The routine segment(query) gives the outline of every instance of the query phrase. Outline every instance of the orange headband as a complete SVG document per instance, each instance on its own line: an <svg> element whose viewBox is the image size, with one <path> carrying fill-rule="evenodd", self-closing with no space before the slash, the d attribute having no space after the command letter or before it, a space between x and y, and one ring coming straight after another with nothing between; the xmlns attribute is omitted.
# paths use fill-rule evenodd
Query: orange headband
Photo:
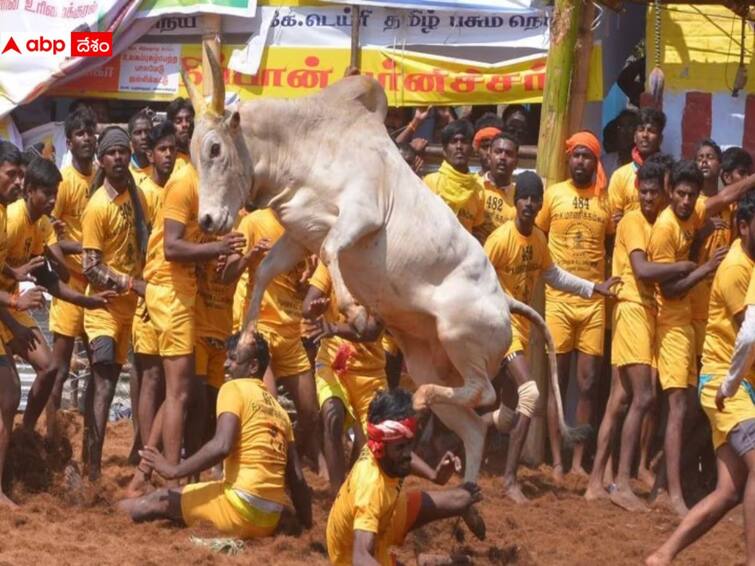
<svg viewBox="0 0 755 566"><path fill-rule="evenodd" d="M595 156L597 163L597 169L595 186L596 194L600 194L607 184L607 178L601 162L601 146L599 141L594 134L588 131L582 131L576 133L566 140L566 147L567 155L570 155L579 146L585 147Z"/></svg>
<svg viewBox="0 0 755 566"><path fill-rule="evenodd" d="M473 141L473 146L475 151L479 150L480 146L483 141L487 139L491 139L501 133L500 129L491 126L480 129L475 135Z"/></svg>

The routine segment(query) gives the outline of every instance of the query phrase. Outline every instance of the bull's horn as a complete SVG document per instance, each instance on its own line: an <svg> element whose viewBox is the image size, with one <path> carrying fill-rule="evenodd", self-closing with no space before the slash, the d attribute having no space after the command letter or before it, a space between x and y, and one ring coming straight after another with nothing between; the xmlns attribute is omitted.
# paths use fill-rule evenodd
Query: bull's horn
<svg viewBox="0 0 755 566"><path fill-rule="evenodd" d="M206 55L211 69L213 84L212 97L209 109L219 116L223 116L225 109L225 87L222 69L219 62L214 53L210 48L208 44L205 44Z"/></svg>
<svg viewBox="0 0 755 566"><path fill-rule="evenodd" d="M181 68L180 73L188 94L196 115L200 115L204 112L206 105L204 99L188 75L185 69Z"/></svg>

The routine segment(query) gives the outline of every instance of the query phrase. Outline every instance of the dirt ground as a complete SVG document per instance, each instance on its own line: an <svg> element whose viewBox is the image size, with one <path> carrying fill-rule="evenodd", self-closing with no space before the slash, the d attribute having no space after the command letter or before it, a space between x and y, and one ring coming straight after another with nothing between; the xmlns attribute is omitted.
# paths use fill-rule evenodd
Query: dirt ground
<svg viewBox="0 0 755 566"><path fill-rule="evenodd" d="M27 447L21 455L22 469L12 470L27 480L15 482L12 496L21 506L21 511L0 510L0 565L53 564L151 565L182 564L327 564L324 533L330 501L324 481L308 473L313 490L315 527L299 537L283 536L248 543L242 552L234 556L222 555L190 541L190 537L214 537L210 528L185 529L163 522L135 525L113 509L132 473L127 461L131 440L131 425L126 420L110 425L105 447L104 477L99 486L90 486L63 468L72 454L79 458L81 439L81 420L71 416L68 420L68 433L73 445L44 449L40 437L22 439L15 435L15 451L23 444ZM417 553L451 553L472 564L572 565L597 564L615 566L638 563L673 530L677 521L669 514L656 510L642 514L629 514L608 502L588 503L580 496L585 483L577 478L567 479L564 486L556 488L550 480L547 467L522 472L524 492L534 500L527 506L514 506L501 496L499 479L484 471L480 481L485 498L480 509L487 522L487 541L476 541L463 525L449 520L413 532L398 553L399 560L415 565ZM719 565L744 564L742 513L739 507L710 533L680 556L678 564ZM406 484L415 486L422 483L411 478Z"/></svg>

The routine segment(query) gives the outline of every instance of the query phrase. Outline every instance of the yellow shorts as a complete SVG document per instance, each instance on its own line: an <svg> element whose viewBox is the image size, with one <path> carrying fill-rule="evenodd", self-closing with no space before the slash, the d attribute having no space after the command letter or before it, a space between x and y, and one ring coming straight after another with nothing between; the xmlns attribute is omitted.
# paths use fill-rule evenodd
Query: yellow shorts
<svg viewBox="0 0 755 566"><path fill-rule="evenodd" d="M384 332L381 341L382 346L384 351L393 356L398 355L399 351L398 345L396 344L394 339L386 332Z"/></svg>
<svg viewBox="0 0 755 566"><path fill-rule="evenodd" d="M38 325L31 315L28 311L19 311L12 309L8 309L8 313L19 323L26 328L38 328ZM0 339L4 345L5 344L9 343L14 337L9 328L2 323L0 323Z"/></svg>
<svg viewBox="0 0 755 566"><path fill-rule="evenodd" d="M703 347L705 338L707 323L707 319L705 320L693 320L692 324L695 337L695 358L702 358Z"/></svg>
<svg viewBox="0 0 755 566"><path fill-rule="evenodd" d="M605 320L605 303L602 298L595 300L584 300L580 302L564 302L546 301L546 323L553 337L557 354L564 354L576 350L592 356L602 356L604 348Z"/></svg>
<svg viewBox="0 0 755 566"><path fill-rule="evenodd" d="M350 428L354 421L353 413L348 396L344 388L329 364L318 361L315 362L315 382L317 393L318 406L322 407L327 400L334 398L339 399L344 405L346 412L346 418L344 421L344 430Z"/></svg>
<svg viewBox="0 0 755 566"><path fill-rule="evenodd" d="M194 318L196 295L186 295L178 293L170 286L147 284L145 301L150 318L156 328L158 336L158 348L160 356L185 356L193 353L195 344L195 322Z"/></svg>
<svg viewBox="0 0 755 566"><path fill-rule="evenodd" d="M137 307L132 326L132 346L135 354L159 356L158 337L158 333L146 310L146 306L143 299L140 298Z"/></svg>
<svg viewBox="0 0 755 566"><path fill-rule="evenodd" d="M657 357L660 383L663 390L678 388L694 387L697 383L697 369L694 348L694 331L691 324L678 326L666 326L658 323L656 337Z"/></svg>
<svg viewBox="0 0 755 566"><path fill-rule="evenodd" d="M54 333L73 338L84 335L84 308L54 297L53 296L49 313L49 330ZM72 273L67 285L73 289L81 293L85 293L88 285L88 282L84 276L76 273Z"/></svg>
<svg viewBox="0 0 755 566"><path fill-rule="evenodd" d="M729 434L739 423L755 418L755 390L747 381L743 381L739 388L733 396L725 400L724 412L718 411L715 402L717 391L724 379L724 375L711 375L701 375L698 390L701 405L709 420L711 425L713 446L717 449L726 442Z"/></svg>
<svg viewBox="0 0 755 566"><path fill-rule="evenodd" d="M214 481L185 485L182 490L181 497L181 509L184 522L190 526L198 522L208 522L223 534L244 539L265 537L273 534L280 519L280 512L265 512L248 506L250 513L244 517L226 495L226 484L222 481Z"/></svg>
<svg viewBox="0 0 755 566"><path fill-rule="evenodd" d="M422 492L418 490L402 490L399 495L386 531L377 534L375 548L375 559L382 566L395 564L390 551L392 546L400 546L414 525L421 509ZM329 520L326 529L326 540L329 558L332 564L352 564L353 542L337 539L336 534L331 528L331 524Z"/></svg>
<svg viewBox="0 0 755 566"><path fill-rule="evenodd" d="M109 302L108 309L89 309L85 311L84 322L84 329L90 344L98 337L111 337L116 344L115 363L122 364L126 362L130 343L133 319L137 304L137 296L132 293L126 293L118 296Z"/></svg>
<svg viewBox="0 0 755 566"><path fill-rule="evenodd" d="M227 349L223 341L211 338L203 338L201 337L197 339L195 346L195 367L196 375L205 378L208 385L218 390L225 383L225 363L227 356Z"/></svg>
<svg viewBox="0 0 755 566"><path fill-rule="evenodd" d="M512 332L512 341L505 357L507 357L518 352L527 353L531 328L529 320L528 320L520 315L513 315L511 320Z"/></svg>
<svg viewBox="0 0 755 566"><path fill-rule="evenodd" d="M653 361L655 342L656 313L641 304L627 301L621 301L617 304L614 316L614 321L611 348L611 364L620 367L635 364L652 365Z"/></svg>
<svg viewBox="0 0 755 566"><path fill-rule="evenodd" d="M278 325L260 322L257 327L259 332L267 342L270 354L270 367L276 379L290 377L310 371L311 367L307 353L302 343L299 325Z"/></svg>

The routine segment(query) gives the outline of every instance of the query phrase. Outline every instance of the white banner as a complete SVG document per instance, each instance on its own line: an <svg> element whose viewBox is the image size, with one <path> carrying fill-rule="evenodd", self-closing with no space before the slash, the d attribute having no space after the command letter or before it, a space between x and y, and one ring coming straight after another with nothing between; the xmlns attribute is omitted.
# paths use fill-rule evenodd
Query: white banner
<svg viewBox="0 0 755 566"><path fill-rule="evenodd" d="M323 0L326 2L355 5L379 6L397 8L405 8L444 10L456 10L502 12L526 12L543 6L544 2L537 0Z"/></svg>
<svg viewBox="0 0 755 566"><path fill-rule="evenodd" d="M119 90L123 92L134 92L175 93L178 88L180 52L180 45L170 44L156 44L136 43L122 53L119 78Z"/></svg>
<svg viewBox="0 0 755 566"><path fill-rule="evenodd" d="M9 141L21 149L23 146L22 138L11 116L0 118L0 140Z"/></svg>
<svg viewBox="0 0 755 566"><path fill-rule="evenodd" d="M387 8L362 8L360 15L360 42L361 46L388 47L405 45L447 45L519 47L548 50L550 10L534 10L524 13L481 13L385 9ZM350 45L351 22L351 8L336 6L310 7L286 7L260 6L253 21L228 17L223 19L222 27L224 34L252 34L252 38L264 36L268 30L266 46L299 46L344 47ZM196 16L171 16L161 18L147 34L151 37L201 35L200 17Z"/></svg>

